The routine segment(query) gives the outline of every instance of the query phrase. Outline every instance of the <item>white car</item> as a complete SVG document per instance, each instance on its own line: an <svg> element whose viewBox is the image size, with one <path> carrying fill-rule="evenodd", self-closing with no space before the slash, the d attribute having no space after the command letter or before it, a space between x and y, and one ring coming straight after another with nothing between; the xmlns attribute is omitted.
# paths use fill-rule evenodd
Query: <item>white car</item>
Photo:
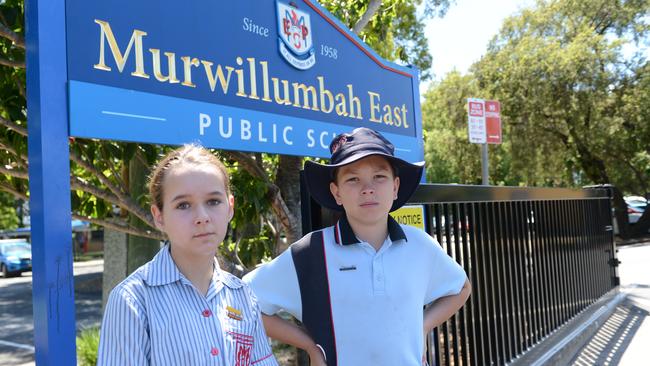
<svg viewBox="0 0 650 366"><path fill-rule="evenodd" d="M627 205L627 209L629 221L630 225L636 223L642 215L646 208L649 201L645 198L640 196L625 196L624 199Z"/></svg>

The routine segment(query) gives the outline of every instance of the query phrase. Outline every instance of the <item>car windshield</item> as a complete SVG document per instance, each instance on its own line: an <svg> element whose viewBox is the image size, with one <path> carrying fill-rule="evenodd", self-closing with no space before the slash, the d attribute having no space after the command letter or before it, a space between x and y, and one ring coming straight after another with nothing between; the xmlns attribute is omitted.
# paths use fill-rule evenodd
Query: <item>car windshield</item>
<svg viewBox="0 0 650 366"><path fill-rule="evenodd" d="M31 252L31 248L29 244L23 243L17 243L13 244L6 244L2 245L2 252L6 255L20 255Z"/></svg>

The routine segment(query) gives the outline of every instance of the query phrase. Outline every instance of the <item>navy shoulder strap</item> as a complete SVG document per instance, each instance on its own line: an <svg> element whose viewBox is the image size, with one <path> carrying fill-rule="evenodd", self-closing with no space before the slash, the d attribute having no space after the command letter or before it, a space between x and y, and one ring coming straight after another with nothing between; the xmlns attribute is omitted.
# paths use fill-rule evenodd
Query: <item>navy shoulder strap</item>
<svg viewBox="0 0 650 366"><path fill-rule="evenodd" d="M326 263L324 240L322 231L316 231L307 235L291 246L291 252L298 279L301 294L302 312L302 322L313 339L324 349L327 360L327 365L332 366L337 365L335 337L333 326L328 277Z"/></svg>

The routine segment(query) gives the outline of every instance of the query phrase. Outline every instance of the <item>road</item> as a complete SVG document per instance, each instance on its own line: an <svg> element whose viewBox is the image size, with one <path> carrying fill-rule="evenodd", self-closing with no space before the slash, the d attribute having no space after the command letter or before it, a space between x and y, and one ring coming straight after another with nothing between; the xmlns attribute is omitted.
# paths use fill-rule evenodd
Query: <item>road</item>
<svg viewBox="0 0 650 366"><path fill-rule="evenodd" d="M32 277L31 272L25 272L21 277L5 279L0 277L0 365L33 365L34 358L33 343L32 286ZM76 318L78 331L87 327L98 326L101 320L101 281L103 266L103 260L95 260L93 261L74 263Z"/></svg>

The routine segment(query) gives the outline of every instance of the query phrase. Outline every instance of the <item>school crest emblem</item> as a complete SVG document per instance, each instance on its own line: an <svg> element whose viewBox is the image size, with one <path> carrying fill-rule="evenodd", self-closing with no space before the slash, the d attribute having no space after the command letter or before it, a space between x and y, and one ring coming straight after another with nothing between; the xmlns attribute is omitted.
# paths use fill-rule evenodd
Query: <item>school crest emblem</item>
<svg viewBox="0 0 650 366"><path fill-rule="evenodd" d="M276 0L278 22L279 46L279 51L285 60L294 67L301 70L306 70L315 65L315 53L313 47L312 32L309 13L300 10L294 2L284 3Z"/></svg>

